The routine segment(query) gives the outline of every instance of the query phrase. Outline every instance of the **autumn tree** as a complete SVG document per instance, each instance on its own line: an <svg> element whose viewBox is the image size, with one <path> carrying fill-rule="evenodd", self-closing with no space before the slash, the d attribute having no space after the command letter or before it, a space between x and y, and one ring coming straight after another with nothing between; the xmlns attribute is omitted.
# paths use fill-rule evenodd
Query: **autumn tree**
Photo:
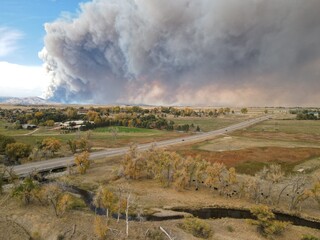
<svg viewBox="0 0 320 240"><path fill-rule="evenodd" d="M317 179L313 184L311 188L310 188L306 194L308 194L308 196L309 196L317 202L319 209L320 207L320 179Z"/></svg>
<svg viewBox="0 0 320 240"><path fill-rule="evenodd" d="M129 151L127 153L124 157L122 163L122 173L126 178L133 179L139 179L147 176L147 155L138 153L136 144L132 144L130 147Z"/></svg>
<svg viewBox="0 0 320 240"><path fill-rule="evenodd" d="M34 117L38 119L39 121L44 115L44 113L40 111L38 111L34 113Z"/></svg>
<svg viewBox="0 0 320 240"><path fill-rule="evenodd" d="M103 218L99 216L95 216L93 225L94 227L94 232L97 237L101 240L103 240L107 239L107 234L109 229L107 223Z"/></svg>
<svg viewBox="0 0 320 240"><path fill-rule="evenodd" d="M174 175L176 171L178 168L179 164L181 164L181 158L177 153L173 152L162 151L157 155L158 157L154 165L154 169L153 171L155 174L155 178L159 180L163 186L167 187L171 187L170 186L174 179Z"/></svg>
<svg viewBox="0 0 320 240"><path fill-rule="evenodd" d="M86 137L82 137L77 141L77 145L78 147L81 151L85 151L89 152L91 150L92 146L89 140L90 135L89 137L90 132L89 134L88 132L88 135Z"/></svg>
<svg viewBox="0 0 320 240"><path fill-rule="evenodd" d="M109 189L104 186L100 186L93 200L93 202L96 207L105 209L107 218L109 217L109 213L111 213L115 210L116 202L116 198L114 194Z"/></svg>
<svg viewBox="0 0 320 240"><path fill-rule="evenodd" d="M55 123L54 120L48 120L46 121L45 121L44 125L49 127L53 127Z"/></svg>
<svg viewBox="0 0 320 240"><path fill-rule="evenodd" d="M69 107L68 109L67 107L66 114L69 120L73 120L77 118L77 111L78 113L77 109L73 108L74 107Z"/></svg>
<svg viewBox="0 0 320 240"><path fill-rule="evenodd" d="M196 185L196 189L199 189L200 183L205 182L206 176L206 170L209 165L208 161L202 160L198 157L197 156L196 161L197 166L196 171L194 175L194 179L193 179Z"/></svg>
<svg viewBox="0 0 320 240"><path fill-rule="evenodd" d="M16 142L14 138L9 136L1 135L0 133L0 154L4 154L5 153L6 147L9 144L14 143Z"/></svg>
<svg viewBox="0 0 320 240"><path fill-rule="evenodd" d="M51 152L52 156L54 156L54 153L58 151L59 151L62 146L61 142L59 142L61 141L55 138L50 137L48 138L43 139L42 143L41 144L41 149L45 150L46 151Z"/></svg>
<svg viewBox="0 0 320 240"><path fill-rule="evenodd" d="M275 220L275 216L274 214L267 206L263 205L259 205L254 207L250 209L251 214L257 219L255 220L248 220L249 224L257 226L257 229L263 236L268 237L272 237L272 236L281 234L289 225L290 223L282 221Z"/></svg>
<svg viewBox="0 0 320 240"><path fill-rule="evenodd" d="M248 109L246 108L242 108L241 111L242 114L244 114L248 113Z"/></svg>
<svg viewBox="0 0 320 240"><path fill-rule="evenodd" d="M10 162L12 163L17 162L22 158L28 157L30 154L32 150L30 145L23 143L17 142L15 143L11 143L6 145L6 147L5 152L8 157Z"/></svg>
<svg viewBox="0 0 320 240"><path fill-rule="evenodd" d="M37 183L30 177L26 177L22 182L14 187L12 191L12 196L16 197L23 201L25 204L29 204L31 202L33 194L32 193L35 189L39 187Z"/></svg>
<svg viewBox="0 0 320 240"><path fill-rule="evenodd" d="M279 182L284 178L284 173L281 168L281 165L277 164L271 164L271 165L267 167L265 166L261 171L256 174L256 177L260 179L260 181L264 181L264 183L266 191L262 192L263 196L268 199L266 199L268 203L273 204L275 200L276 196L274 194L274 189Z"/></svg>
<svg viewBox="0 0 320 240"><path fill-rule="evenodd" d="M262 184L263 186L261 179L260 179L256 177L251 177L247 179L246 179L243 184L244 186L244 190L248 198L251 199L257 204L261 202L262 194L261 196L262 188Z"/></svg>
<svg viewBox="0 0 320 240"><path fill-rule="evenodd" d="M272 182L273 184L277 183L284 178L284 173L281 168L281 165L277 164L271 164L271 165L267 167L265 165L264 167L257 175L261 178Z"/></svg>
<svg viewBox="0 0 320 240"><path fill-rule="evenodd" d="M183 189L187 187L191 187L193 181L197 182L200 181L202 182L200 171L204 170L202 165L203 163L198 155L195 159L189 156L185 159L181 158L176 162L175 166L174 183L175 187L179 189ZM196 190L198 190L198 184L196 184Z"/></svg>
<svg viewBox="0 0 320 240"><path fill-rule="evenodd" d="M237 183L237 179L236 170L234 167L230 167L232 168L229 168L228 173L228 183L232 185L233 184Z"/></svg>
<svg viewBox="0 0 320 240"><path fill-rule="evenodd" d="M91 110L89 111L88 111L86 115L88 120L90 121L94 121L95 119L99 117L99 113L95 111Z"/></svg>
<svg viewBox="0 0 320 240"><path fill-rule="evenodd" d="M63 189L56 184L48 184L44 186L43 186L40 193L38 193L41 198L42 202L44 202L50 204L54 210L56 217L58 217L62 216L67 209L71 202L71 197L63 191Z"/></svg>
<svg viewBox="0 0 320 240"><path fill-rule="evenodd" d="M85 151L75 156L75 163L77 167L79 173L81 174L85 174L88 168L90 167L89 152Z"/></svg>
<svg viewBox="0 0 320 240"><path fill-rule="evenodd" d="M222 177L222 173L225 168L224 164L218 162L214 162L213 164L208 165L205 171L207 175L206 179L205 180L205 185L208 186L213 186L220 185Z"/></svg>
<svg viewBox="0 0 320 240"><path fill-rule="evenodd" d="M174 185L176 188L176 189L180 190L184 189L189 185L189 181L190 175L187 168L184 167L175 172L174 177Z"/></svg>
<svg viewBox="0 0 320 240"><path fill-rule="evenodd" d="M75 154L77 150L77 141L75 140L69 139L67 142L67 144L70 150L73 154Z"/></svg>

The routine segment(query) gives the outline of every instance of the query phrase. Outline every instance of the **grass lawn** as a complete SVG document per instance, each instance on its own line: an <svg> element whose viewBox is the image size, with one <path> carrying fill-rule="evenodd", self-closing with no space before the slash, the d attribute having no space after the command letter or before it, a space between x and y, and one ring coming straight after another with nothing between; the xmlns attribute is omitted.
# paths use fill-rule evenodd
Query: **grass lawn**
<svg viewBox="0 0 320 240"><path fill-rule="evenodd" d="M33 130L17 129L13 129L9 128L12 125L12 124L2 120L0 120L0 134L4 135L9 136L17 135L26 134L32 131ZM9 127L7 128L5 127Z"/></svg>

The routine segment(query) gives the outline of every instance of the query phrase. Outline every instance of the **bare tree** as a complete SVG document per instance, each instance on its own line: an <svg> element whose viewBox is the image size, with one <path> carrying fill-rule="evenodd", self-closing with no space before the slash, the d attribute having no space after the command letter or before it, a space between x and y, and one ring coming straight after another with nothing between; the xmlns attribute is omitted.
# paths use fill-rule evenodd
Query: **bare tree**
<svg viewBox="0 0 320 240"><path fill-rule="evenodd" d="M298 175L291 177L288 179L286 184L284 185L279 193L277 203L278 205L280 202L280 200L283 194L286 193L286 195L289 199L288 204L289 202L289 209L292 210L296 209L302 202L308 198L307 192L306 191L307 187L310 183L310 179L305 175Z"/></svg>
<svg viewBox="0 0 320 240"><path fill-rule="evenodd" d="M130 201L131 193L129 193L126 200L126 211L125 209L126 217L126 235L128 238L129 234L129 215Z"/></svg>

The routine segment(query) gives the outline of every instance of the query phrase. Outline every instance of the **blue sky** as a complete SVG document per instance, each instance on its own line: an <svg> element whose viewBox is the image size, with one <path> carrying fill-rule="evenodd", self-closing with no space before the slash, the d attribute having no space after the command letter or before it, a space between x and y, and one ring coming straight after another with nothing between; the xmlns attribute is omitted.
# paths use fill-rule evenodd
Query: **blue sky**
<svg viewBox="0 0 320 240"><path fill-rule="evenodd" d="M47 22L51 22L67 14L76 14L79 8L79 3L84 2L79 0L0 0L0 86L0 96L16 96L20 97L32 95L40 96L48 84L48 79L42 67L42 62L38 56L38 52L44 47L43 40L45 35L44 24Z"/></svg>

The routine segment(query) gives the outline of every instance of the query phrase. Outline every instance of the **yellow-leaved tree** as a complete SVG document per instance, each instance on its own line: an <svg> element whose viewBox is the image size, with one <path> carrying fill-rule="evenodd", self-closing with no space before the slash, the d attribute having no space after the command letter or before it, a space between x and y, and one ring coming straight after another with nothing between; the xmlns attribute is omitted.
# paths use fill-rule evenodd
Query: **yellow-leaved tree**
<svg viewBox="0 0 320 240"><path fill-rule="evenodd" d="M80 174L85 174L87 170L90 167L89 154L90 156L89 152L85 151L80 154L76 156L75 157L75 163Z"/></svg>

